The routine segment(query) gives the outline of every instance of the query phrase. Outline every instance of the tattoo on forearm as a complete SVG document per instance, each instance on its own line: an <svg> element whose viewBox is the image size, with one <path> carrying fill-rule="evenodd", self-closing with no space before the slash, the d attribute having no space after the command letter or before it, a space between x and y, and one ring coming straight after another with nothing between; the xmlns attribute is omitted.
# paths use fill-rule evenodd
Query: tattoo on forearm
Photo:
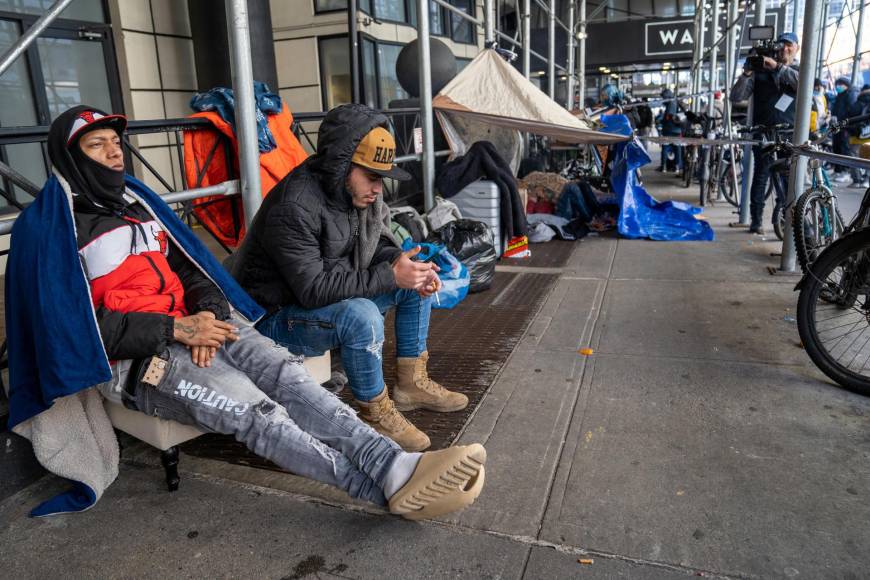
<svg viewBox="0 0 870 580"><path fill-rule="evenodd" d="M176 320L174 324L174 328L185 336L189 339L193 339L196 334L197 330L197 325L194 323L190 324L186 324L178 320Z"/></svg>

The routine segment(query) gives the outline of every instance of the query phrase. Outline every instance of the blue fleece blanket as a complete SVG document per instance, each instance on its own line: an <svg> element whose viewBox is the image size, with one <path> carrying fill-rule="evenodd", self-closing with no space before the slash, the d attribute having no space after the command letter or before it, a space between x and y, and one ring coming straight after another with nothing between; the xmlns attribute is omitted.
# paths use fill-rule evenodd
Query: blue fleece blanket
<svg viewBox="0 0 870 580"><path fill-rule="evenodd" d="M6 324L10 380L9 401L9 429L49 409L55 400L78 392L111 379L111 370L98 328L87 281L79 258L73 218L69 200L58 179L52 176L30 206L21 213L13 227L5 280ZM249 320L257 320L265 313L238 285L193 233L157 195L133 177L126 176L127 188L146 204L170 236L219 287L236 310ZM83 490L79 484L75 500L85 509L94 503L94 490Z"/></svg>
<svg viewBox="0 0 870 580"><path fill-rule="evenodd" d="M258 148L261 153L269 152L277 146L274 137L268 125L267 115L272 115L282 111L282 99L276 94L272 93L265 83L254 81L254 86L256 106L256 116L258 139ZM198 93L191 98L190 105L193 110L198 112L209 111L215 111L225 121L231 125L233 132L237 134L235 122L235 97L232 89L218 87L203 93Z"/></svg>
<svg viewBox="0 0 870 580"><path fill-rule="evenodd" d="M682 202L671 201L658 203L638 182L636 169L650 162L648 154L636 139L615 144L615 153L611 169L611 185L620 209L618 221L618 232L628 238L646 238L662 241L713 241L714 235L712 227L705 221L693 217L700 213L701 209ZM601 120L605 126L601 131L629 136L633 134L626 115L602 115Z"/></svg>

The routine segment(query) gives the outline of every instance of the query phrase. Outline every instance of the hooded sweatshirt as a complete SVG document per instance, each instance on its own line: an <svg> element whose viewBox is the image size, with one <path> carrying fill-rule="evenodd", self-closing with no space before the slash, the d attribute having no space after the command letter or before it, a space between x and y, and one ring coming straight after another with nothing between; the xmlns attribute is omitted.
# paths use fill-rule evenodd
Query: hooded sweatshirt
<svg viewBox="0 0 870 580"><path fill-rule="evenodd" d="M49 156L56 172L68 182L73 196L74 219L79 253L90 285L91 295L107 356L113 360L142 358L162 352L173 339L173 318L208 310L221 320L229 317L229 307L218 288L195 267L169 239L161 224L140 204L125 194L124 171L115 171L89 158L79 147L80 134L67 143L71 127L84 111L102 112L91 107L79 106L66 111L53 122L48 137Z"/></svg>
<svg viewBox="0 0 870 580"><path fill-rule="evenodd" d="M388 211L380 196L377 203L363 210L355 208L345 185L353 154L361 139L375 127L386 127L388 122L385 116L364 105L353 104L337 107L328 113L319 129L317 152L276 185L263 202L242 245L234 257L230 270L242 287L270 314L284 306L297 305L307 309L317 308L355 297L373 297L397 289L391 263L402 253L389 232Z"/></svg>

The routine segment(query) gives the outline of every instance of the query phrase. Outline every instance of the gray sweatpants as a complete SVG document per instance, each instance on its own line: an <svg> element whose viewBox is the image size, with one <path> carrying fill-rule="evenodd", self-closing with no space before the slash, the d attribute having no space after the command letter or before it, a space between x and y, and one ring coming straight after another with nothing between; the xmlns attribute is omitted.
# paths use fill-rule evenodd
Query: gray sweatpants
<svg viewBox="0 0 870 580"><path fill-rule="evenodd" d="M361 498L380 505L387 504L382 489L386 473L401 450L396 444L361 421L352 410L311 378L300 359L250 327L236 321L240 329L240 339L219 349L210 367L201 368L192 363L190 351L179 343L172 343L167 371L157 387L142 383L138 386L134 403L139 410L147 414L197 426L207 431L233 435L253 452L272 461L290 472L339 487L353 497Z"/></svg>

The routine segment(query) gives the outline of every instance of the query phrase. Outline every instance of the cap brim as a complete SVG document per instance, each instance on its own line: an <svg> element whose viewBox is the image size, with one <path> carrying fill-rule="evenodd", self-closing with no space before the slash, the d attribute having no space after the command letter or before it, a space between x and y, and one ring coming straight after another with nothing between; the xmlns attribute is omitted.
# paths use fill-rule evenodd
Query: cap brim
<svg viewBox="0 0 870 580"><path fill-rule="evenodd" d="M380 170L364 166L364 169L383 177L394 179L400 181L408 181L413 179L412 175L394 164L390 170Z"/></svg>
<svg viewBox="0 0 870 580"><path fill-rule="evenodd" d="M123 115L115 115L107 115L93 122L83 126L70 136L67 142L68 146L78 139L87 132L102 128L114 128L118 134L122 135L126 129L127 125L127 118Z"/></svg>

